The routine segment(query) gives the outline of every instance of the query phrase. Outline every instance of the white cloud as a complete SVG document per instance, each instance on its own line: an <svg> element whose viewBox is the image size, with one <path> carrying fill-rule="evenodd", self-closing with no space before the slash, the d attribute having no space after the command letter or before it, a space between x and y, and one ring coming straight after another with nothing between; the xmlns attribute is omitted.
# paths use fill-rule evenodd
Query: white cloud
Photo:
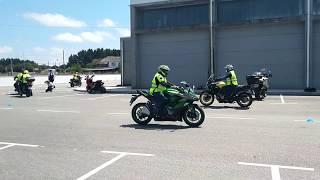
<svg viewBox="0 0 320 180"><path fill-rule="evenodd" d="M44 48L38 47L34 47L33 50L35 53L41 53L46 52L46 49Z"/></svg>
<svg viewBox="0 0 320 180"><path fill-rule="evenodd" d="M54 40L59 41L71 42L75 43L79 43L83 42L83 40L80 36L72 34L73 33L61 33L63 34L59 34L53 37Z"/></svg>
<svg viewBox="0 0 320 180"><path fill-rule="evenodd" d="M8 54L12 52L13 50L13 48L8 46L0 46L0 54Z"/></svg>
<svg viewBox="0 0 320 180"><path fill-rule="evenodd" d="M97 43L101 43L108 39L116 40L116 39L112 34L108 32L99 31L95 31L93 32L83 32L78 35L77 35L70 33L65 33L59 34L53 37L52 39L58 41L70 42L77 43L81 43L85 41L88 42Z"/></svg>
<svg viewBox="0 0 320 180"><path fill-rule="evenodd" d="M61 14L53 14L47 13L43 14L37 13L27 13L23 15L25 16L24 17L31 19L38 22L43 25L50 27L71 27L76 28L85 27L86 25L86 23L82 21L67 17Z"/></svg>
<svg viewBox="0 0 320 180"><path fill-rule="evenodd" d="M115 27L116 25L112 20L107 18L108 19L105 19L97 26L102 27Z"/></svg>
<svg viewBox="0 0 320 180"><path fill-rule="evenodd" d="M121 37L127 37L131 35L131 31L127 28L116 28L116 30L119 34Z"/></svg>
<svg viewBox="0 0 320 180"><path fill-rule="evenodd" d="M102 43L106 38L111 39L116 39L112 36L113 35L107 32L95 31L97 32L85 32L81 33L81 38L82 36L83 40L95 43Z"/></svg>

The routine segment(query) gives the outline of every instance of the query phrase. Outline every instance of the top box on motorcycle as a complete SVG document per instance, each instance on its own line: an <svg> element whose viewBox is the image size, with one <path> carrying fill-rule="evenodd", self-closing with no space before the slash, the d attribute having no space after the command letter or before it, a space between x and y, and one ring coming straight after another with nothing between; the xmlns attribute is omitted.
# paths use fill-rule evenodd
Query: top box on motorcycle
<svg viewBox="0 0 320 180"><path fill-rule="evenodd" d="M253 84L259 84L259 81L260 77L255 75L247 75L246 79L248 84L250 85Z"/></svg>

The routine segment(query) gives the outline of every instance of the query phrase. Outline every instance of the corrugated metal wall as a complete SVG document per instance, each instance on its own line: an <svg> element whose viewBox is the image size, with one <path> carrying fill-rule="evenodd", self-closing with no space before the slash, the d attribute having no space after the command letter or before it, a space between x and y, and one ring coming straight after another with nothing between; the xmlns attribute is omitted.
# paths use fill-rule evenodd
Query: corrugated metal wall
<svg viewBox="0 0 320 180"><path fill-rule="evenodd" d="M139 82L138 86L142 88L149 88L151 85L151 81L159 65L164 64L168 64L172 70L168 79L175 83L178 83L184 80L198 86L203 86L206 82L208 76L209 64L209 32L205 30L195 30L193 31L169 32L144 34L139 37L138 42L139 56L138 54L139 67L138 76Z"/></svg>
<svg viewBox="0 0 320 180"><path fill-rule="evenodd" d="M123 85L126 86L131 85L132 71L132 59L133 54L132 43L132 39L130 38L122 38L121 40L123 44L122 49L123 47L123 78Z"/></svg>
<svg viewBox="0 0 320 180"><path fill-rule="evenodd" d="M304 24L294 24L279 23L275 24L255 24L231 27L217 28L216 48L217 46L216 55L216 69L219 74L224 74L224 66L227 64L233 64L237 71L238 77L241 83L246 83L245 79L246 75L262 68L266 68L272 70L274 76L272 79L272 88L277 89L304 89L305 68L304 61Z"/></svg>
<svg viewBox="0 0 320 180"><path fill-rule="evenodd" d="M314 84L315 88L320 89L320 22L319 20L314 22L314 26L313 33L314 31L313 42L313 68L312 66L313 72L313 86Z"/></svg>

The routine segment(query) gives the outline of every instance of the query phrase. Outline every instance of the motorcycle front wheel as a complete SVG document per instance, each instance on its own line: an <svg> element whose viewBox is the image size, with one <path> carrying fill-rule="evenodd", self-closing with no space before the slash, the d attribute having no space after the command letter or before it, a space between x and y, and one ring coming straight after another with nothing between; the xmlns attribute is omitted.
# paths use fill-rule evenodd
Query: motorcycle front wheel
<svg viewBox="0 0 320 180"><path fill-rule="evenodd" d="M205 118L205 114L203 110L198 106L197 105L193 105L188 108L187 108L183 114L183 119L187 125L188 125L193 128L198 127L204 122Z"/></svg>
<svg viewBox="0 0 320 180"><path fill-rule="evenodd" d="M200 96L200 100L201 104L203 104L205 106L209 106L213 104L215 96L214 98L214 95L209 92L205 91L201 93Z"/></svg>
<svg viewBox="0 0 320 180"><path fill-rule="evenodd" d="M152 119L151 113L149 109L148 108L146 103L139 103L135 105L132 110L132 117L135 122L140 125L147 125Z"/></svg>
<svg viewBox="0 0 320 180"><path fill-rule="evenodd" d="M27 89L26 93L26 97L28 97L32 96L32 91L29 89Z"/></svg>

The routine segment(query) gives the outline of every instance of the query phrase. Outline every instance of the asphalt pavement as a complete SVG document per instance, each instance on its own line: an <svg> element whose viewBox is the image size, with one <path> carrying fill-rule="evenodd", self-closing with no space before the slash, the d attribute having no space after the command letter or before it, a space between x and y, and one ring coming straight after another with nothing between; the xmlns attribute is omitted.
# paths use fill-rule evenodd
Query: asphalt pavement
<svg viewBox="0 0 320 180"><path fill-rule="evenodd" d="M278 96L270 96L264 101L255 101L250 109L239 109L236 104L217 104L205 109L206 117L204 124L199 128L190 128L183 122L152 122L147 127L136 125L131 118L131 108L129 102L131 95L123 94L108 94L92 95L81 92L76 92L61 83L53 93L44 93L45 86L35 86L34 96L30 98L22 98L9 94L13 91L11 87L0 87L0 179L30 179L34 180L53 179L144 179L148 180L163 179L258 180L320 180L320 97Z"/></svg>

